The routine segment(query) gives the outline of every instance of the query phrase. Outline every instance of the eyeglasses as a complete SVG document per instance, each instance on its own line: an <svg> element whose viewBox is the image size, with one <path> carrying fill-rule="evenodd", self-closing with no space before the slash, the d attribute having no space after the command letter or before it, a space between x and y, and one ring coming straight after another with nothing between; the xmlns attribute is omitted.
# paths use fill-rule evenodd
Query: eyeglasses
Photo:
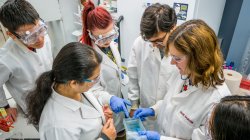
<svg viewBox="0 0 250 140"><path fill-rule="evenodd" d="M184 61L186 57L186 56L179 57L172 55L170 55L172 61L173 59L176 63L180 63Z"/></svg>
<svg viewBox="0 0 250 140"><path fill-rule="evenodd" d="M115 26L114 26L113 30L108 33L108 34L104 36L102 35L98 35L98 37L95 37L94 34L93 36L91 32L89 32L89 35L92 40L95 41L95 44L101 46L108 42L112 41L118 38L119 34L118 32L119 28Z"/></svg>
<svg viewBox="0 0 250 140"><path fill-rule="evenodd" d="M94 79L93 80L87 79L83 79L84 82L92 83L96 83L99 82L100 78L100 75L98 76Z"/></svg>
<svg viewBox="0 0 250 140"><path fill-rule="evenodd" d="M20 34L14 32L13 34L25 44L30 45L35 44L39 38L39 37L44 36L47 34L47 26L44 22L40 20L39 23L39 27L35 28L32 32L28 31L25 32L24 35L20 35Z"/></svg>
<svg viewBox="0 0 250 140"><path fill-rule="evenodd" d="M160 46L165 46L163 43L163 42L166 37L168 33L167 33L161 38L153 41L147 40L149 39L144 38L145 41L153 43Z"/></svg>

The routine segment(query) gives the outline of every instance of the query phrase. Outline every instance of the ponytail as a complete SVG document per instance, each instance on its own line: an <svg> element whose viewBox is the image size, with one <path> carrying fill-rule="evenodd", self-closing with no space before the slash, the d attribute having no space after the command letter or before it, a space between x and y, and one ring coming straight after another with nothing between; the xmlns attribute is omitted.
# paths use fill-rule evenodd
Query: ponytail
<svg viewBox="0 0 250 140"><path fill-rule="evenodd" d="M84 8L84 9L82 12L82 21L83 25L82 34L83 34L81 40L80 40L81 42L90 46L92 46L92 41L89 35L88 30L92 31L96 29L105 29L110 26L109 25L113 23L113 21L112 17L108 11L102 7L101 6L95 7L92 1L93 0L89 0L83 4Z"/></svg>
<svg viewBox="0 0 250 140"><path fill-rule="evenodd" d="M45 72L38 78L36 82L36 86L34 90L30 92L26 98L27 109L27 113L28 123L35 124L33 125L38 125L42 111L47 101L51 95L52 93L52 89L51 87L53 83L54 79L53 71L51 70L52 71Z"/></svg>
<svg viewBox="0 0 250 140"><path fill-rule="evenodd" d="M90 37L87 30L88 30L87 24L88 24L87 18L90 11L94 10L95 8L95 7L92 1L90 0L87 2L83 3L84 9L82 12L82 20L83 26L82 33L83 33L82 37L80 41L81 41L86 44L92 46L91 38Z"/></svg>

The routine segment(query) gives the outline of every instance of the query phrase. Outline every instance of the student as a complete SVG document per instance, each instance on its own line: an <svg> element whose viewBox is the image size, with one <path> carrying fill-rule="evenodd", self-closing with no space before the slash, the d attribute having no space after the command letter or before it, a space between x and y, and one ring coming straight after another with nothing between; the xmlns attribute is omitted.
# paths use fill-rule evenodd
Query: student
<svg viewBox="0 0 250 140"><path fill-rule="evenodd" d="M8 103L3 88L4 83L8 90L16 102L21 108L26 113L26 109L25 98L30 90L34 88L35 82L37 78L41 73L50 69L53 61L51 49L51 44L49 36L47 34L47 27L43 20L39 16L37 12L31 4L25 0L7 0L4 4L0 9L0 20L4 27L7 28L7 34L10 38L6 42L3 47L0 48L0 100L0 107L4 107L9 115L15 120L17 116L17 112L16 108L10 107Z"/></svg>
<svg viewBox="0 0 250 140"><path fill-rule="evenodd" d="M117 113L123 109L127 118L129 114L125 106L121 107L120 110L115 109L119 104L118 103L124 102L124 104L131 105L127 100L122 100L123 96L121 90L122 86L128 84L128 77L122 72L121 63L121 58L120 54L118 50L118 44L114 41L118 36L118 29L115 24L109 12L102 7L95 7L91 0L87 1L89 2L84 3L84 9L82 14L83 26L84 24L83 31L82 42L91 46L103 57L103 61L101 64L101 71L100 82L95 85L91 90L98 92L104 91L116 96L111 97L111 109L116 113ZM124 115L120 113L120 114L114 114L114 119L117 132L122 132L117 135L120 136L124 136L124 129L122 121L123 121ZM117 102L114 105L112 102Z"/></svg>
<svg viewBox="0 0 250 140"><path fill-rule="evenodd" d="M170 65L170 59L164 56L164 51L168 37L171 32L175 27L177 20L176 15L174 9L167 5L157 3L150 6L145 10L141 19L140 27L141 35L135 40L131 50L128 63L128 67L129 85L128 96L132 104L130 116L133 116L133 112L139 107L149 107L155 104L159 100L163 100L164 96L167 91L167 87L165 82L170 76L172 71L175 67Z"/></svg>
<svg viewBox="0 0 250 140"><path fill-rule="evenodd" d="M234 95L236 96L228 96L221 99L220 103L217 104L213 110L211 114L211 116L209 120L209 128L212 140L249 140L250 136L250 97L248 96L238 96Z"/></svg>
<svg viewBox="0 0 250 140"><path fill-rule="evenodd" d="M149 116L156 116L161 136L156 132L152 131L148 131L140 132L140 135L146 135L149 140L154 139L184 139L201 140L206 139L205 132L206 132L205 123L208 117L207 117L212 108L215 103L219 102L221 98L230 94L230 92L224 81L224 77L222 67L223 63L223 59L216 35L212 29L202 20L190 20L177 27L171 34L167 43L166 54L172 58L171 63L177 67L179 71L173 72L167 83L171 86L165 96L163 101L158 101L155 105L150 108L140 108L135 111L134 116L136 118L141 118Z"/></svg>
<svg viewBox="0 0 250 140"><path fill-rule="evenodd" d="M106 138L114 140L116 136L116 132L113 123L113 118L106 120L101 105L98 100L98 97L107 98L108 100L110 95L106 94L94 96L93 92L86 92L100 79L100 65L102 58L93 48L78 42L72 42L63 47L62 49L56 57L53 63L52 70L43 73L37 80L36 88L27 96L28 115L29 122L35 125L39 124L39 132L41 140L76 140Z"/></svg>

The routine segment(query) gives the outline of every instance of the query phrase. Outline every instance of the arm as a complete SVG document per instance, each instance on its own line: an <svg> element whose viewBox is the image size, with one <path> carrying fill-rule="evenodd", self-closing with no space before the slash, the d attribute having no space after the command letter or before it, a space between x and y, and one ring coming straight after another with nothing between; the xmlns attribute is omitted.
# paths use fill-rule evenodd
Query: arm
<svg viewBox="0 0 250 140"><path fill-rule="evenodd" d="M89 92L92 92L94 95L102 105L106 104L110 104L110 100L113 95L112 95L105 91L103 86L102 86L100 81L94 85L90 90L89 88Z"/></svg>
<svg viewBox="0 0 250 140"><path fill-rule="evenodd" d="M131 110L132 109L136 110L139 106L140 89L138 79L139 76L138 71L138 63L136 57L136 46L138 46L139 45L137 40L135 41L130 54L128 64L128 68L127 72L129 77L128 92L128 97L132 104Z"/></svg>
<svg viewBox="0 0 250 140"><path fill-rule="evenodd" d="M153 109L155 113L155 117L157 117L159 113L160 108L163 102L163 100L160 100L156 102L157 103L149 108L152 108Z"/></svg>
<svg viewBox="0 0 250 140"><path fill-rule="evenodd" d="M9 68L5 65L1 63L0 64L0 72L1 70L0 75L1 79L0 80L0 107L4 107L7 113L7 115L11 116L11 121L16 121L17 115L17 110L16 108L12 108L10 107L6 98L5 91L4 93L3 85L8 81L11 76L11 72L12 73Z"/></svg>
<svg viewBox="0 0 250 140"><path fill-rule="evenodd" d="M4 107L8 105L8 104L5 93L3 87L3 86L9 79L10 76L11 78L11 72L6 66L1 63L0 64L0 72L1 70L0 74L0 78L1 76L0 81L0 107Z"/></svg>

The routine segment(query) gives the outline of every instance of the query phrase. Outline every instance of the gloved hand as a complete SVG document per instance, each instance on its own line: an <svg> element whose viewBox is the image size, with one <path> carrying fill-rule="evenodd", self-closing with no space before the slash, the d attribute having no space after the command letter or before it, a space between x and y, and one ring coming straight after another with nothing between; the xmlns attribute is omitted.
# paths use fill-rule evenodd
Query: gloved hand
<svg viewBox="0 0 250 140"><path fill-rule="evenodd" d="M146 136L147 138L147 140L160 140L160 136L158 132L152 131L140 131L138 132L139 136Z"/></svg>
<svg viewBox="0 0 250 140"><path fill-rule="evenodd" d="M140 118L143 122L145 119L145 117L152 116L156 115L155 114L154 110L151 108L141 108L137 109L134 113L133 119L134 118Z"/></svg>
<svg viewBox="0 0 250 140"><path fill-rule="evenodd" d="M112 96L110 100L110 106L113 112L118 113L122 111L124 111L126 119L127 118L129 117L128 109L127 111L126 105L132 106L131 105L131 103L127 100L114 96Z"/></svg>

